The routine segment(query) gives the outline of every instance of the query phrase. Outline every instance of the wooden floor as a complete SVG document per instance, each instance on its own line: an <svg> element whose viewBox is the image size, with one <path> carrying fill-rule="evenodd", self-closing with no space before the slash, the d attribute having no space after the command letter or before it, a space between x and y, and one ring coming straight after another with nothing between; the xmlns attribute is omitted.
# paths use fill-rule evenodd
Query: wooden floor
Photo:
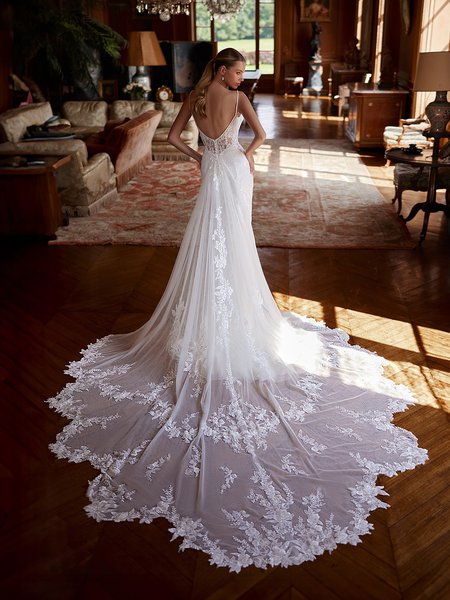
<svg viewBox="0 0 450 600"><path fill-rule="evenodd" d="M68 379L63 373L65 363L78 357L79 350L95 339L109 333L130 331L146 321L155 307L167 281L177 253L176 249L126 246L94 247L47 246L43 243L12 243L1 245L0 280L1 315L0 396L2 400L0 428L1 526L0 564L2 570L1 597L16 600L114 600L123 598L162 600L442 600L450 598L450 439L448 430L450 406L450 242L442 215L433 215L425 244L413 250L260 249L259 253L270 286L279 305L322 319L349 332L353 341L390 359L388 374L396 381L409 385L416 395L418 404L396 417L395 422L413 432L431 457L425 465L394 478L381 480L390 495L391 509L373 512L374 532L355 547L346 546L299 567L261 570L252 567L236 575L209 565L206 556L193 550L177 553L178 542L171 543L165 520L150 525L95 523L84 514L86 482L96 474L87 464L69 464L52 456L47 448L65 421L47 408L44 400L59 391ZM342 138L343 121L331 115L328 100L258 96L256 106L269 137ZM384 166L382 153L361 153L386 199L392 198L392 171ZM416 240L421 221L420 215L408 227ZM419 195L410 193L405 203L407 209Z"/></svg>

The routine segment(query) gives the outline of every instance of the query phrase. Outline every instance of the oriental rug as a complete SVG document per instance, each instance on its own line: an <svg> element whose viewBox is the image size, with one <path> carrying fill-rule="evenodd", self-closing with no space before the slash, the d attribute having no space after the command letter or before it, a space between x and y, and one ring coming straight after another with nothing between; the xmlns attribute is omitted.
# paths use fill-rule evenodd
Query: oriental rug
<svg viewBox="0 0 450 600"><path fill-rule="evenodd" d="M267 140L258 150L255 156L255 183L253 207L253 225L258 246L298 248L410 248L414 246L406 227L396 215L390 203L385 200L370 177L368 170L351 144L345 140L304 140ZM120 192L118 200L89 217L71 218L69 225L57 230L57 239L49 243L80 245L127 244L178 247L197 196L200 183L200 173L197 163L185 161L152 162Z"/></svg>

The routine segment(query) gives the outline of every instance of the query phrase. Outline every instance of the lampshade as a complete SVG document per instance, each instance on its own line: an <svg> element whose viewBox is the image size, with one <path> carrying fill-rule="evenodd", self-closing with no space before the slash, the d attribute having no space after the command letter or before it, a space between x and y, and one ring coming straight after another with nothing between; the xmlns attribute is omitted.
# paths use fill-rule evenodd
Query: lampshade
<svg viewBox="0 0 450 600"><path fill-rule="evenodd" d="M450 90L450 51L444 51L440 52L432 52L420 53L418 63L415 81L414 82L414 91L446 91Z"/></svg>
<svg viewBox="0 0 450 600"><path fill-rule="evenodd" d="M151 31L132 31L129 36L129 40L128 51L126 59L126 64L133 66L161 66L166 65L166 61L162 52L157 38L155 32Z"/></svg>

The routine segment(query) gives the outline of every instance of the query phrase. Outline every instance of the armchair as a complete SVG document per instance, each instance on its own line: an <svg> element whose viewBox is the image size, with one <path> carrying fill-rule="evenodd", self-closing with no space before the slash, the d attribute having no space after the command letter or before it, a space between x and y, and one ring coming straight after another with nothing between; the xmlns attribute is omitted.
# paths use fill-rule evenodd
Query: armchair
<svg viewBox="0 0 450 600"><path fill-rule="evenodd" d="M56 174L56 180L63 211L67 216L85 216L93 213L106 203L114 199L117 195L116 179L112 162L108 154L104 153L95 155L88 159L86 144L80 139L53 139L24 141L23 137L29 125L40 125L53 115L49 102L32 104L7 111L0 116L0 133L4 142L0 144L0 154L44 155L59 156L71 155L71 161L59 169Z"/></svg>
<svg viewBox="0 0 450 600"><path fill-rule="evenodd" d="M152 156L154 160L188 160L188 157L179 151L167 142L168 133L182 105L182 102L165 101L155 104L154 102L143 100L117 100L112 103L110 113L110 118L114 120L127 118L131 119L151 110L158 110L162 112L162 117L153 137L152 144ZM199 134L197 126L192 116L181 135L183 141L194 149L198 150L198 138Z"/></svg>

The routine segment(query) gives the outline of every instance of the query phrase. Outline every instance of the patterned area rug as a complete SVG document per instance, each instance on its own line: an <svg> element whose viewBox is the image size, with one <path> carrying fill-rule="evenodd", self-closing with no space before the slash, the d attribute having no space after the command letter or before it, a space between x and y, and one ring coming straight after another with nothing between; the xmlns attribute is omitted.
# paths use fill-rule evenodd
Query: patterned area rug
<svg viewBox="0 0 450 600"><path fill-rule="evenodd" d="M350 143L345 140L279 140L268 140L257 152L253 212L253 225L258 246L297 248L410 248L414 246L406 228L380 193L371 179L367 169ZM200 174L196 162L154 162L127 184L117 201L90 217L72 218L68 226L60 228L52 244L96 245L107 244L136 244L158 246L177 246L180 242L197 195L200 182Z"/></svg>

